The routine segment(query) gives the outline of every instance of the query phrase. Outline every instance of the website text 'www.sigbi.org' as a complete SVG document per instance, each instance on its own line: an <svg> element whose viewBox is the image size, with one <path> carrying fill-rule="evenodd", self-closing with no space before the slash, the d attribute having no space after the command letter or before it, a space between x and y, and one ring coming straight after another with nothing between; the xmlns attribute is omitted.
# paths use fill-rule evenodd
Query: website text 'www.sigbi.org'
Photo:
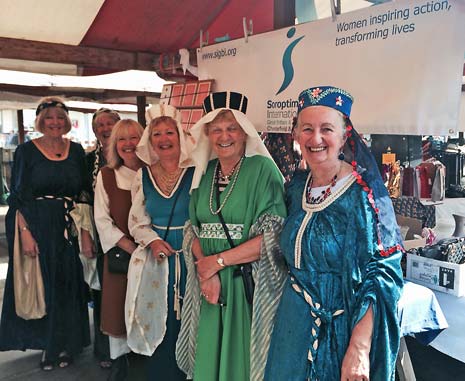
<svg viewBox="0 0 465 381"><path fill-rule="evenodd" d="M225 49L227 48L224 48L216 50L213 52L203 53L202 55L202 59L205 60L217 59L221 59L228 56L235 56L236 54L237 49L235 48Z"/></svg>

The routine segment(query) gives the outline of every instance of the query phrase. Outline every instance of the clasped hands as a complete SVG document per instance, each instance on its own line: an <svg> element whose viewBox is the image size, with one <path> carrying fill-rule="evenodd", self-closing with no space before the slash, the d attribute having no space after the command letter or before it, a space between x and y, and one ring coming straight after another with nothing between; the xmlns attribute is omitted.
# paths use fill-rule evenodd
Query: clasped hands
<svg viewBox="0 0 465 381"><path fill-rule="evenodd" d="M195 263L197 267L197 272L198 278L200 282L201 293L208 303L213 304L218 304L221 292L221 283L218 271L223 268L217 263L217 255L212 255L210 256L204 256L198 259Z"/></svg>

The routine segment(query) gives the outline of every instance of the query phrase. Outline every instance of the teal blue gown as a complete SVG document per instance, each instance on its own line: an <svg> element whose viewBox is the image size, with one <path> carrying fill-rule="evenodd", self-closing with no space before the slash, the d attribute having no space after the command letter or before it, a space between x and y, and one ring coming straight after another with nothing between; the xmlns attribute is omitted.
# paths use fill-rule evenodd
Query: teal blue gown
<svg viewBox="0 0 465 381"><path fill-rule="evenodd" d="M160 194L154 185L148 173L148 169L146 166L143 170L143 190L146 201L146 210L151 219L153 228L161 238L164 238L169 218L174 202L177 196L176 205L166 240L175 250L182 249L183 233L182 227L189 218L189 203L190 197L189 192L192 180L193 172L191 168L186 171L177 190L168 198ZM166 332L162 342L148 360L147 365L147 379L151 381L158 380L162 381L166 380L175 381L187 379L185 374L178 368L175 357L175 349L181 321L176 319L174 308L175 260L175 255L168 257L169 267L168 294L168 314L166 324ZM181 269L181 278L180 283L181 295L185 294L186 268L182 253L180 257Z"/></svg>
<svg viewBox="0 0 465 381"><path fill-rule="evenodd" d="M394 380L396 358L400 337L397 316L397 302L402 288L402 276L400 264L401 252L397 249L387 256L382 256L378 248L376 216L367 196L360 185L354 182L343 193L334 196L332 202L320 211L313 211L304 230L302 231L300 265L297 264L296 245L299 241L297 236L307 214L301 204L307 173L299 172L294 178L287 189L288 215L281 236L281 246L290 271L278 309L266 368L265 381L302 381L306 380L339 381L342 362L350 340L352 329L365 314L371 303L373 308L374 322L370 359L370 381ZM308 303L308 296L312 301L313 307Z"/></svg>

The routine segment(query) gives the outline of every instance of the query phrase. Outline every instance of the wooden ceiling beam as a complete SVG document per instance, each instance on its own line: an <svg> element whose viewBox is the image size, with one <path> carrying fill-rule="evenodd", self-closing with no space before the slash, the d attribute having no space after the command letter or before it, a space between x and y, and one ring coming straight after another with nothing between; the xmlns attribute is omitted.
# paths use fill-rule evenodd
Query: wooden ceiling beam
<svg viewBox="0 0 465 381"><path fill-rule="evenodd" d="M78 88L74 89L43 86L28 86L0 84L0 91L15 93L40 97L52 95L60 96L64 96L67 98L79 98L85 101L106 102L104 100L130 97L134 97L134 105L136 96L143 96L151 98L159 98L161 93L152 92L134 91L116 90L82 89Z"/></svg>
<svg viewBox="0 0 465 381"><path fill-rule="evenodd" d="M113 71L133 70L138 70L153 71L155 62L159 59L159 54L143 52L132 52L120 50L88 47L25 40L0 37L0 58L4 58L34 61L48 62L77 65L83 67L92 67L105 69Z"/></svg>

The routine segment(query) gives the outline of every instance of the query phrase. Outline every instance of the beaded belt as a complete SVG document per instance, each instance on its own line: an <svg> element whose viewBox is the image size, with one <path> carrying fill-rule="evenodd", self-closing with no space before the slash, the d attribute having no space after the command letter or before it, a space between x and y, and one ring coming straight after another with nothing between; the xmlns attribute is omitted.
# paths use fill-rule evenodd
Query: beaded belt
<svg viewBox="0 0 465 381"><path fill-rule="evenodd" d="M70 214L71 210L73 209L75 204L75 200L71 197L65 196L60 196L47 195L43 196L36 197L36 200L54 200L63 201L65 212L64 216L65 222L64 237L71 246L73 243L70 237L76 237L77 235L76 228L73 220Z"/></svg>
<svg viewBox="0 0 465 381"><path fill-rule="evenodd" d="M333 312L328 311L322 308L319 303L314 303L312 298L308 292L300 286L297 283L296 279L294 277L290 277L291 281L292 287L299 295L301 295L310 307L310 313L313 319L311 333L311 344L308 353L308 361L313 362L316 358L318 347L321 328L322 322L326 325L331 324L334 318L344 313L344 310L340 309Z"/></svg>

